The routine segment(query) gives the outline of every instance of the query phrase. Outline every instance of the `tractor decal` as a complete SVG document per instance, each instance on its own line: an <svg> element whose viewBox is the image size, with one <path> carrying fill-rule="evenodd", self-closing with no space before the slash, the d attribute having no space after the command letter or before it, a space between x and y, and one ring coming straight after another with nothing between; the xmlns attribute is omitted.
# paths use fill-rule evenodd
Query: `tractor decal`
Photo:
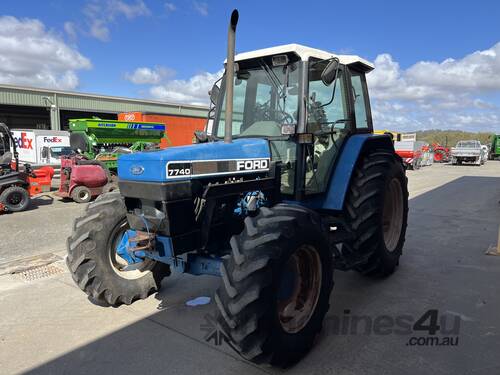
<svg viewBox="0 0 500 375"><path fill-rule="evenodd" d="M257 159L205 160L193 161L171 161L167 163L167 178L186 178L186 176L197 177L220 175L254 172L265 172L269 171L270 163L270 158L259 158Z"/></svg>

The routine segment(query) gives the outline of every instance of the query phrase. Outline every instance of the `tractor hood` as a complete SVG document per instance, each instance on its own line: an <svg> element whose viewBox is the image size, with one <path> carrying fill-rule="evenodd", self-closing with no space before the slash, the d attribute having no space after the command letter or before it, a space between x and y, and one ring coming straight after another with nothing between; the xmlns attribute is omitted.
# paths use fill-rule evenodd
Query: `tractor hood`
<svg viewBox="0 0 500 375"><path fill-rule="evenodd" d="M247 173L268 171L270 167L270 152L268 140L263 139L235 139L232 143L225 143L221 141L174 147L159 151L143 152L123 155L118 158L118 173L120 180L151 182L163 182L194 179L211 176L236 175Z"/></svg>

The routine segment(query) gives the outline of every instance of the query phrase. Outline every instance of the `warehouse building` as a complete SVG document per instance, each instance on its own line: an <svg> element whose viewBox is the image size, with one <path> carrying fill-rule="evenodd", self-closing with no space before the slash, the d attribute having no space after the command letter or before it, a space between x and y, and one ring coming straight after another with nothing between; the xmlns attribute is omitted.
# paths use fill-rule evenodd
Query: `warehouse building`
<svg viewBox="0 0 500 375"><path fill-rule="evenodd" d="M183 118L188 122L190 118L195 119L207 119L208 107L180 104L174 104L151 100L126 98L55 90L5 85L0 85L0 122L4 122L10 129L40 129L63 130L68 129L68 118L88 118L94 116L105 119L117 119L117 114L125 112L137 112L167 115Z"/></svg>

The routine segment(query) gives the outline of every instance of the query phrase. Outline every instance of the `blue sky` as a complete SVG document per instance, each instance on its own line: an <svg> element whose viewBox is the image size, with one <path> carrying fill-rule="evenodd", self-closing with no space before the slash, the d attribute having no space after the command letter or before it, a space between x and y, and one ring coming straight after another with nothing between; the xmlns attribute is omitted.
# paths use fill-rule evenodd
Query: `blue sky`
<svg viewBox="0 0 500 375"><path fill-rule="evenodd" d="M3 0L0 22L0 82L33 86L41 86L121 96L154 98L171 102L205 103L207 90L220 73L224 57L228 17L234 7L240 11L236 50L244 51L281 44L298 43L335 52L357 54L375 62L376 70L369 77L376 127L402 130L412 130L429 128L500 131L500 15L500 1L459 2L455 1L373 1L343 2L321 1L310 2L153 0L73 0L21 1Z"/></svg>

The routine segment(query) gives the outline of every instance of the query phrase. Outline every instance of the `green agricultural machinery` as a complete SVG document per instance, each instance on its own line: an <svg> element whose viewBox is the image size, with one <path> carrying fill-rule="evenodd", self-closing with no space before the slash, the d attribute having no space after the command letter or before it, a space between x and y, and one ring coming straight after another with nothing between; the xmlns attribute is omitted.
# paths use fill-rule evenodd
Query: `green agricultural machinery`
<svg viewBox="0 0 500 375"><path fill-rule="evenodd" d="M139 122L127 122L111 120L91 119L69 119L70 143L73 150L91 160L98 160L104 163L111 172L116 171L118 156L122 154L158 148L162 138L166 138L165 125L161 123Z"/></svg>
<svg viewBox="0 0 500 375"><path fill-rule="evenodd" d="M498 157L500 157L500 134L492 134L491 139L491 144L488 157L489 160L493 160Z"/></svg>

